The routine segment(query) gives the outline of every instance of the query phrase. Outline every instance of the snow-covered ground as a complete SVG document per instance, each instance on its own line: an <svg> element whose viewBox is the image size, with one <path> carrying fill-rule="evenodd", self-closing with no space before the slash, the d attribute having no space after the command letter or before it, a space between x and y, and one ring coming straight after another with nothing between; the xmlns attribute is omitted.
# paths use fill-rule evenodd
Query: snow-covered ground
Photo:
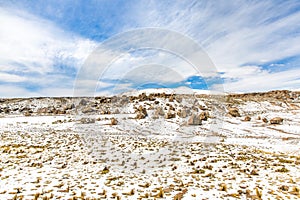
<svg viewBox="0 0 300 200"><path fill-rule="evenodd" d="M105 98L58 98L3 100L0 104L1 115L0 120L0 155L0 199L70 199L74 198L91 199L244 199L300 199L299 187L300 175L300 103L298 93L294 94L292 99L267 97L261 98L240 96L228 97L213 97L204 93L172 96L175 93L161 90L130 93L106 102ZM198 114L209 112L208 120L202 120L202 125L192 125L188 123L193 114ZM230 108L236 108L240 114L237 118L228 113ZM270 120L275 117L283 118L283 123L271 124ZM146 116L137 119L139 112L147 112ZM171 95L163 95L151 96L151 94L164 92ZM112 118L118 121L112 124ZM56 110L65 111L59 114ZM43 112L40 108L47 108ZM245 121L245 117L252 118ZM184 110L187 116L182 115Z"/></svg>

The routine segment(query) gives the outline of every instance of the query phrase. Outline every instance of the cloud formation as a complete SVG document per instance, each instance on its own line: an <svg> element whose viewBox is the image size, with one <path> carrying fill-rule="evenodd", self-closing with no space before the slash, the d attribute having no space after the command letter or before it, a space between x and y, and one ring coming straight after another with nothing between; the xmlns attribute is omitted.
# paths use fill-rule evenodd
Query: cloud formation
<svg viewBox="0 0 300 200"><path fill-rule="evenodd" d="M74 3L68 0L60 3L46 0L42 2L36 1L20 1L12 2L0 1L0 47L0 92L2 96L12 96L5 92L4 87L15 88L20 96L37 95L45 96L72 95L74 82L77 73L89 54L102 42L118 33L139 28L153 27L167 29L180 33L196 41L208 55L214 63L224 84L225 91L232 92L260 91L278 89L299 89L300 72L299 74L300 49L300 23L300 1L244 1L240 0L218 1L158 1L154 0L145 2L132 0L127 3L120 1L78 1ZM113 62L100 82L103 87L103 93L108 93L118 83L125 87L136 87L143 76L143 70L137 69L145 67L149 70L151 65L156 66L162 65L176 71L180 76L170 82L175 86L182 83L188 83L196 87L202 85L191 83L199 81L195 77L200 75L185 61L172 53L158 50L145 49L137 52L125 51ZM154 81L165 86L170 80L170 76L157 76ZM221 83L211 81L210 88L218 88ZM180 40L171 44L180 47ZM121 80L125 78L131 80L130 84Z"/></svg>
<svg viewBox="0 0 300 200"><path fill-rule="evenodd" d="M64 88L68 88L72 89L73 80L70 78L74 78L77 70L88 55L95 47L96 43L89 40L64 31L51 22L18 10L4 9L0 7L0 24L1 28L0 35L0 41L1 45L0 52L0 82L3 88L9 85L15 88L20 87L20 91L25 91L25 93L20 93L16 96L26 96L26 90L20 86L15 85L16 82L24 83L23 87L29 84L37 84L30 89L38 95L56 95L49 93L45 93L44 89L51 87ZM33 91L38 89L40 91Z"/></svg>

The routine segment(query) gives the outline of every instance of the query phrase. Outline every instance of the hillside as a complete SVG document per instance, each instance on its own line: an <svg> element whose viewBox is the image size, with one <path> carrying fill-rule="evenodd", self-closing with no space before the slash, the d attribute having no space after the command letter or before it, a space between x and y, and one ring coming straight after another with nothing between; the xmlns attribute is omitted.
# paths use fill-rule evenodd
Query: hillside
<svg viewBox="0 0 300 200"><path fill-rule="evenodd" d="M145 90L107 97L72 97L12 99L0 99L0 156L0 199L53 199L83 198L88 199L160 199L233 199L238 198L261 199L300 199L300 92L286 90L244 94L211 94L201 91L194 91L188 94L163 90Z"/></svg>

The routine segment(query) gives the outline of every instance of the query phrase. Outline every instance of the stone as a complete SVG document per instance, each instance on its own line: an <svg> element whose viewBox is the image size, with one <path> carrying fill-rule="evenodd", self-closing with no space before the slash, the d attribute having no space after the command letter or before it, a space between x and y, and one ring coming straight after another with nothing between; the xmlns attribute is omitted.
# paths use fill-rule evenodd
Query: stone
<svg viewBox="0 0 300 200"><path fill-rule="evenodd" d="M200 120L207 121L209 117L209 112L205 111L203 112L199 115L200 119Z"/></svg>
<svg viewBox="0 0 300 200"><path fill-rule="evenodd" d="M25 111L24 114L24 116L29 117L27 116L31 116L31 113L29 111Z"/></svg>
<svg viewBox="0 0 300 200"><path fill-rule="evenodd" d="M48 109L49 108L39 108L37 111L38 114L45 114L49 112Z"/></svg>
<svg viewBox="0 0 300 200"><path fill-rule="evenodd" d="M246 116L244 119L244 121L251 121L251 117L250 116Z"/></svg>
<svg viewBox="0 0 300 200"><path fill-rule="evenodd" d="M177 114L178 116L182 118L186 118L187 116L187 111L184 109L180 110L177 112Z"/></svg>
<svg viewBox="0 0 300 200"><path fill-rule="evenodd" d="M274 117L276 118L272 118L270 121L270 124L282 124L283 123L283 119L279 117Z"/></svg>
<svg viewBox="0 0 300 200"><path fill-rule="evenodd" d="M141 105L136 109L135 114L136 112L136 119L142 119L146 118L148 114L146 108L145 108Z"/></svg>
<svg viewBox="0 0 300 200"><path fill-rule="evenodd" d="M113 118L111 118L111 125L117 125L118 123L117 119Z"/></svg>
<svg viewBox="0 0 300 200"><path fill-rule="evenodd" d="M267 118L263 118L262 120L264 123L268 123L268 119Z"/></svg>
<svg viewBox="0 0 300 200"><path fill-rule="evenodd" d="M165 112L164 114L164 110L160 107L158 107L155 112L155 114L156 114L160 116L164 116Z"/></svg>
<svg viewBox="0 0 300 200"><path fill-rule="evenodd" d="M169 119L177 117L175 116L177 115L173 112L169 110L165 115L165 119Z"/></svg>
<svg viewBox="0 0 300 200"><path fill-rule="evenodd" d="M84 106L88 105L87 104L87 100L83 99L81 99L81 102L80 100L79 105Z"/></svg>
<svg viewBox="0 0 300 200"><path fill-rule="evenodd" d="M95 111L95 109L94 111L91 107L87 107L83 109L82 108L82 113L91 113Z"/></svg>
<svg viewBox="0 0 300 200"><path fill-rule="evenodd" d="M188 120L187 124L190 125L201 125L202 123L202 121L199 116L198 116L194 114L192 114Z"/></svg>
<svg viewBox="0 0 300 200"><path fill-rule="evenodd" d="M229 108L228 110L228 114L232 116L233 117L240 117L239 111L238 108Z"/></svg>
<svg viewBox="0 0 300 200"><path fill-rule="evenodd" d="M95 123L95 119L91 118L81 118L80 121L82 124L88 124Z"/></svg>

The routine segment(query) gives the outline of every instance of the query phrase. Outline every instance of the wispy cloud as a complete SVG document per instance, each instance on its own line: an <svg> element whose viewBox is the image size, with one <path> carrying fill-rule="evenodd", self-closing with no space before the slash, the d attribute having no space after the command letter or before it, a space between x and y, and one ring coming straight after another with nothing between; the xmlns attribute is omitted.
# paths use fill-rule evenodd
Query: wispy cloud
<svg viewBox="0 0 300 200"><path fill-rule="evenodd" d="M42 89L44 87L53 87L65 85L70 88L70 83L64 81L71 81L70 76L76 76L73 74L64 74L61 72L68 70L77 70L88 55L92 51L96 44L90 40L86 39L80 37L64 31L51 22L37 17L22 11L0 8L0 27L1 25L0 40L1 45L0 52L0 77L2 82L10 83L17 82L24 82L24 87L28 83L34 83ZM43 91L36 91L37 95L39 92L43 96ZM64 80L61 80L61 76L66 76Z"/></svg>

